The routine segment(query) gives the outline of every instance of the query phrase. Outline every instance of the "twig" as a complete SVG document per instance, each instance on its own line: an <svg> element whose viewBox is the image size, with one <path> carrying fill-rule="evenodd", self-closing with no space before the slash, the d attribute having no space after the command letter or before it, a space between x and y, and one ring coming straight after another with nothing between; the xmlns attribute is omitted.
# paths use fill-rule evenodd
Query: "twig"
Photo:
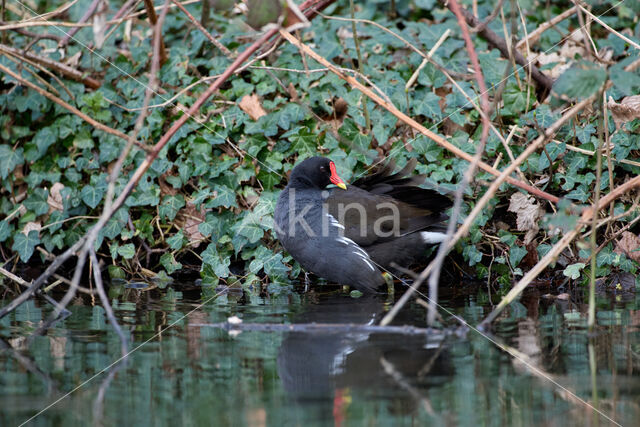
<svg viewBox="0 0 640 427"><path fill-rule="evenodd" d="M20 28L16 28L12 30L18 33L25 36L34 38L36 42L42 39L48 39L53 40L59 42L63 37L53 34L49 33L38 33L32 32ZM0 27L8 24L7 22L0 20Z"/></svg>
<svg viewBox="0 0 640 427"><path fill-rule="evenodd" d="M572 0L577 4L575 5L606 29L617 37L623 40L628 43L636 49L640 50L640 44L630 39L619 32L615 30L587 9L582 6L577 0Z"/></svg>
<svg viewBox="0 0 640 427"><path fill-rule="evenodd" d="M121 354L123 358L126 358L128 354L128 341L116 319L112 308L103 286L100 266L93 245L90 249L90 256L93 267L93 273L97 291L110 323L113 328L121 340Z"/></svg>
<svg viewBox="0 0 640 427"><path fill-rule="evenodd" d="M24 79L10 69L1 64L0 65L0 71L4 72L12 77L22 84L32 89L53 102L68 110L96 128L105 132L119 137L126 140L128 139L127 135L116 129L107 126L95 120L86 114L59 98L29 81ZM137 145L146 150L146 147L136 141L136 145Z"/></svg>
<svg viewBox="0 0 640 427"><path fill-rule="evenodd" d="M86 86L92 89L97 89L101 87L101 82L89 76L84 75L87 73L78 70L63 63L28 52L24 52L20 50L6 45L0 44L0 51L18 57L28 59L58 72L64 76L71 79L82 83Z"/></svg>
<svg viewBox="0 0 640 427"><path fill-rule="evenodd" d="M435 340L442 339L446 336L458 333L457 330L445 330L437 328L422 328L408 325L400 326L382 326L365 324L341 323L309 323L305 324L243 323L237 323L223 322L209 324L197 323L187 325L190 327L204 327L220 329L228 331L248 331L271 332L278 332L335 333L345 332L352 333L384 333L406 335L412 335L427 336L431 339Z"/></svg>
<svg viewBox="0 0 640 427"><path fill-rule="evenodd" d="M541 34L550 28L554 26L565 19L571 16L576 12L577 8L575 6L558 15L548 21L543 23L537 28L527 36L521 40L516 44L516 48L519 49L528 44L529 45L535 44L539 39Z"/></svg>
<svg viewBox="0 0 640 427"><path fill-rule="evenodd" d="M83 15L77 23L83 23L87 21L96 11L99 5L102 0L93 0ZM73 38L80 28L76 26L70 30L63 36L58 44L58 47L64 47L68 43L71 38Z"/></svg>
<svg viewBox="0 0 640 427"><path fill-rule="evenodd" d="M579 233L581 229L603 206L606 207L610 203L631 189L640 186L640 175L619 186L600 200L598 205L585 210L575 228L563 236L551 249L510 291L487 317L478 326L483 327L487 325L495 319L501 311L527 287L531 281L535 279L546 267L550 263L563 251Z"/></svg>
<svg viewBox="0 0 640 427"><path fill-rule="evenodd" d="M352 19L352 27L353 39L356 51L358 62L358 69L361 75L364 75L363 68L363 60L360 48L360 44L357 33L357 28L355 20L355 8L353 0L349 0L351 17ZM362 99L363 111L367 133L371 132L371 123L368 110L366 97Z"/></svg>
<svg viewBox="0 0 640 427"><path fill-rule="evenodd" d="M448 37L452 31L450 29L446 29L445 31L439 38L434 45L427 54L427 57L425 57L419 66L414 72L407 82L405 86L405 91L408 91L413 85L417 79L422 69L425 67L429 60L437 50Z"/></svg>
<svg viewBox="0 0 640 427"><path fill-rule="evenodd" d="M503 0L499 0L498 4L496 6L490 15L483 21L478 25L474 27L469 29L470 32L475 33L479 32L485 29L487 25L491 23L502 10ZM477 16L477 9L472 12Z"/></svg>
<svg viewBox="0 0 640 427"><path fill-rule="evenodd" d="M427 318L428 325L432 326L436 319L438 295L438 285L442 264L448 251L448 247L453 235L461 209L464 192L467 186L472 180L483 153L491 125L488 117L490 108L488 94L480 65L468 29L457 0L449 0L449 6L457 18L471 63L473 67L481 95L482 109L482 130L481 139L476 148L476 152L470 165L465 172L461 182L456 190L454 203L451 216L448 222L446 238L439 246L437 255L433 262L433 266L429 281L429 304L430 308Z"/></svg>
<svg viewBox="0 0 640 427"><path fill-rule="evenodd" d="M553 80L543 73L536 67L532 63L527 61L517 50L514 54L516 61L519 65L530 71L532 77L538 85L539 92L542 100L551 90L553 84ZM505 58L509 58L509 50L504 39L503 39L487 27L479 31L479 35L485 38L490 44L498 49ZM475 26L479 26L479 20L472 14L461 7L461 11L465 18L466 22L470 25ZM450 2L445 5L451 10L451 4Z"/></svg>
<svg viewBox="0 0 640 427"><path fill-rule="evenodd" d="M502 172L492 183L481 199L477 202L473 209L459 228L449 244L447 250L451 250L457 241L467 233L475 219L482 211L486 205L498 190L500 186L515 169L519 165L524 162L527 158L541 146L569 120L577 114L586 106L593 102L596 98L597 94L595 94L590 97L580 102L570 109L531 144L512 162ZM433 266L433 261L427 267L420 275L417 281L414 282L412 287L401 297L382 320L381 325L389 324L429 275Z"/></svg>
<svg viewBox="0 0 640 427"><path fill-rule="evenodd" d="M413 44L398 34L393 31L374 21L363 19L353 19L341 17L335 17L316 12L325 19L332 20L363 23L374 26L391 35L399 40L412 50L427 60L441 72L445 72L457 79L464 80L469 80L473 78L473 76L469 74L460 73L448 70L428 56L428 54L419 49Z"/></svg>
<svg viewBox="0 0 640 427"><path fill-rule="evenodd" d="M203 21L203 24L197 21L183 5L176 0L171 0L188 18L196 27L201 32L212 42L224 55L231 58L233 56L232 52L228 49L219 41L208 32L204 27L205 17L204 4L208 4L208 0L204 0L203 5L203 13L202 17Z"/></svg>
<svg viewBox="0 0 640 427"><path fill-rule="evenodd" d="M26 287L24 288L29 288L30 284L23 279L0 266L0 273L21 286ZM43 294L44 299L50 304L54 307L58 307L59 306L58 302L53 299L49 295ZM65 315L65 316L72 313L64 309L60 311Z"/></svg>
<svg viewBox="0 0 640 427"><path fill-rule="evenodd" d="M151 26L155 28L158 21L157 15L156 15L152 0L144 0L144 2L148 18ZM167 60L167 55L164 44L162 33L154 31L154 38L160 38L160 65L164 64ZM166 13L168 4L168 2L166 2L162 13Z"/></svg>
<svg viewBox="0 0 640 427"><path fill-rule="evenodd" d="M447 141L406 115L374 93L368 88L352 77L344 74L336 67L317 53L284 30L280 30L280 34L290 42L297 46L301 46L305 52L311 56L317 61L328 68L334 73L354 87L366 94L368 97L405 123L462 159L472 162L473 157ZM523 189L532 194L555 203L560 199L556 197L510 176L504 179L509 183ZM493 175L499 176L502 174L489 165L483 162L478 163L480 168Z"/></svg>
<svg viewBox="0 0 640 427"><path fill-rule="evenodd" d="M593 205L599 207L601 177L602 171L602 146L605 142L603 129L604 125L604 120L601 113L598 122L598 145L596 148L596 167L595 194ZM590 282L589 293L588 318L588 328L591 333L595 325L595 308L596 274L596 261L597 257L593 256L591 260ZM590 244L591 252L595 253L597 245L596 237L597 233L598 211L592 215L591 222L592 232L590 238Z"/></svg>

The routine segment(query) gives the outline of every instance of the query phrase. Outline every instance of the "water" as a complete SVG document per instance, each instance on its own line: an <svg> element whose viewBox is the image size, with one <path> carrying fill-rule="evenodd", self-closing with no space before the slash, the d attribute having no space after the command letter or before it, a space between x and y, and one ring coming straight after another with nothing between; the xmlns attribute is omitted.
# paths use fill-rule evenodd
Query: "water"
<svg viewBox="0 0 640 427"><path fill-rule="evenodd" d="M125 366L118 365L99 373L119 358L119 342L100 306L92 306L89 299L78 300L69 307L73 314L27 346L24 340L51 311L50 306L31 300L0 322L0 426L18 425L38 414L29 425L125 425L308 426L465 425L610 425L608 420L580 402L581 398L621 424L635 426L640 418L640 298L632 295L621 301L606 297L598 299L598 333L590 339L586 330L586 306L566 301L523 298L495 323L495 338L528 356L527 360L545 372L535 375L521 362L473 330L465 336L375 334L339 329L320 333L246 331L232 336L222 329L192 325L224 322L229 316L238 316L246 323L376 323L391 303L383 298L353 298L345 294L293 294L270 298L223 296L198 308L212 293L185 288L185 294L173 289L145 291L129 289L118 297L115 312L124 329L132 331L134 351ZM474 325L491 309L477 302L489 300L478 288L445 297L442 305ZM415 304L405 309L396 324L424 325L424 309ZM542 375L551 376L556 385Z"/></svg>

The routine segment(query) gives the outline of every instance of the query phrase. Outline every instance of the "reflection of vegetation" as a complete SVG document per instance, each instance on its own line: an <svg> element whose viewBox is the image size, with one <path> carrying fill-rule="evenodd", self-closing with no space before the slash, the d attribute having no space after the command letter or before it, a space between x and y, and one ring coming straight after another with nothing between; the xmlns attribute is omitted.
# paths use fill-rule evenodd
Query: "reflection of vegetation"
<svg viewBox="0 0 640 427"><path fill-rule="evenodd" d="M407 338L396 341L384 335L366 340L345 336L331 341L352 343L355 361L346 355L341 369L335 369L329 392L305 401L294 400L284 388L277 362L285 334L245 332L231 338L223 330L192 327L188 324L218 322L236 313L248 322L281 322L309 309L309 301L287 303L285 298L269 303L259 299L247 304L228 303L208 305L159 335L155 334L190 311L194 304L175 297L175 306L160 310L161 301L150 300L151 310L137 310L122 300L116 313L123 327L146 332L134 334L133 349L151 337L151 341L134 352L106 390L103 415L105 425L138 423L142 425L174 425L178 415L182 423L228 425L248 424L253 417L264 416L269 424L316 423L318 419L333 420L334 397L342 395L345 420L351 423L393 424L445 420L502 420L506 423L524 425L564 422L582 424L588 415L583 408L560 398L554 385L533 376L483 337L470 332L467 339L447 343L444 350L446 370L435 368L427 377L405 376L415 391L428 398L435 415L429 415L410 393L396 386L382 370L361 369L377 363L378 348L400 369L422 366L430 360L421 339L418 347L401 357L392 349L407 346ZM1 400L21 401L21 405L4 405L0 420L3 425L16 425L119 358L120 341L109 325L101 307L71 306L73 315L53 327L47 336L36 337L26 357L32 369L25 369L25 362L8 351L0 353ZM544 310L536 321L528 320L526 307L497 322L498 336L525 354L586 400L592 394L585 313L575 312L580 320L573 320L570 308L559 302ZM616 404L616 421L626 425L639 415L637 390L627 386L636 380L638 336L624 331L637 326L640 298L619 305L600 299L599 322L610 326L593 340L598 379L598 395L603 409ZM38 423L88 424L93 419L92 406L104 374L39 416ZM31 327L46 318L50 309L27 302L0 322L3 340L31 332ZM466 306L453 310L472 324L482 319L482 307ZM334 306L323 307L331 313Z"/></svg>

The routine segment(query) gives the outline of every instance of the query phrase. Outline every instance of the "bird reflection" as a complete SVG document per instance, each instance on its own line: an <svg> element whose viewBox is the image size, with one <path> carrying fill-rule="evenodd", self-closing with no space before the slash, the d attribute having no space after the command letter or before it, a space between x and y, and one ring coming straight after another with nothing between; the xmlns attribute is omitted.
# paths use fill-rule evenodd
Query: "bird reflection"
<svg viewBox="0 0 640 427"><path fill-rule="evenodd" d="M446 359L446 350L441 337L437 339L420 335L350 332L341 327L339 331L315 332L289 332L281 344L277 361L278 372L285 389L304 415L314 421L327 421L333 418L334 424L340 424L340 414L349 403L351 394L364 393L367 398L387 400L391 410L410 413L427 398L420 390L436 383L443 383L452 370ZM375 296L365 296L355 299L345 295L335 295L323 298L318 303L308 305L305 311L296 316L293 323L377 324L384 314L384 300ZM399 318L397 324L410 324L409 320Z"/></svg>

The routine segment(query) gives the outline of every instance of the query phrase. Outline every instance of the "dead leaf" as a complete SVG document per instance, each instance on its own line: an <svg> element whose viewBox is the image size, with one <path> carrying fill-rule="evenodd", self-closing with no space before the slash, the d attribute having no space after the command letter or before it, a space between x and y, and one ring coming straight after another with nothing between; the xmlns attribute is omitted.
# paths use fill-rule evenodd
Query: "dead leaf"
<svg viewBox="0 0 640 427"><path fill-rule="evenodd" d="M107 15L109 8L109 4L107 0L102 0L97 7L96 11L93 16L93 23L92 30L93 28L94 41L96 48L101 49L106 37L107 19Z"/></svg>
<svg viewBox="0 0 640 427"><path fill-rule="evenodd" d="M610 95L607 105L611 112L617 129L626 123L636 119L640 118L640 95L635 95L626 97L619 103L616 103Z"/></svg>
<svg viewBox="0 0 640 427"><path fill-rule="evenodd" d="M627 231L622 234L622 235L618 241L616 242L616 246L614 252L620 254L624 254L636 262L640 262L640 250L638 250L640 247L640 237L631 232Z"/></svg>
<svg viewBox="0 0 640 427"><path fill-rule="evenodd" d="M179 191L166 181L166 176L173 176L174 174L170 171L169 171L164 174L163 174L159 177L158 181L162 196L169 195L176 195Z"/></svg>
<svg viewBox="0 0 640 427"><path fill-rule="evenodd" d="M250 95L245 95L239 103L239 107L246 113L254 120L257 120L261 117L267 114L260 102L259 97L255 94Z"/></svg>
<svg viewBox="0 0 640 427"><path fill-rule="evenodd" d="M528 245L534 238L539 228L539 220L544 213L537 201L532 197L520 192L516 192L511 196L508 211L512 212L516 214L517 230L527 232L523 240L525 245Z"/></svg>
<svg viewBox="0 0 640 427"><path fill-rule="evenodd" d="M199 225L205 221L205 212L202 206L200 210L197 210L194 204L189 201L184 208L180 210L179 215L184 222L183 229L184 234L195 249L205 237L199 232Z"/></svg>
<svg viewBox="0 0 640 427"><path fill-rule="evenodd" d="M50 208L50 212L54 210L63 211L64 209L63 202L63 198L61 192L65 187L62 183L58 182L50 188L48 199L47 197L47 202Z"/></svg>
<svg viewBox="0 0 640 427"><path fill-rule="evenodd" d="M22 231L23 234L28 235L30 231L34 230L40 232L41 228L42 228L41 223L37 222L28 222L24 227Z"/></svg>

